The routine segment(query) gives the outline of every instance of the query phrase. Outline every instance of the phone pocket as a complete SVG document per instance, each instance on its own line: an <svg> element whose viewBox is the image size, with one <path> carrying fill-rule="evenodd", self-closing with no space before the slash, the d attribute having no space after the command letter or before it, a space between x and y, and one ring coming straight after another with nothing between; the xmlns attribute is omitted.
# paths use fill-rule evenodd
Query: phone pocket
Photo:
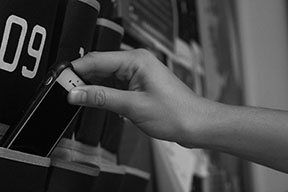
<svg viewBox="0 0 288 192"><path fill-rule="evenodd" d="M119 191L119 189L122 183L125 173L125 171L123 167L118 165L108 164L100 164L100 171L96 185L93 186L93 190L91 191L99 191L112 192Z"/></svg>
<svg viewBox="0 0 288 192"><path fill-rule="evenodd" d="M38 156L16 151L11 150L4 148L0 148L0 169L1 187L1 191L17 192L21 191L26 192L45 192L46 181L48 174L48 169L50 165L50 159Z"/></svg>
<svg viewBox="0 0 288 192"><path fill-rule="evenodd" d="M83 164L57 159L51 161L50 174L47 192L80 192L78 191L92 192L92 190L91 190L97 181L98 179L99 172L99 168L95 165L94 167Z"/></svg>

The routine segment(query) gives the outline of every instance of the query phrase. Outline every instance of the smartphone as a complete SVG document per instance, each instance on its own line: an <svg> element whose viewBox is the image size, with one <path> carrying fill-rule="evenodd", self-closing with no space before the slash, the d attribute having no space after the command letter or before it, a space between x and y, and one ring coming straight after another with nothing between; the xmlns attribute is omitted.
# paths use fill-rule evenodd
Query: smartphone
<svg viewBox="0 0 288 192"><path fill-rule="evenodd" d="M34 98L23 116L19 122L15 127L10 127L4 136L1 141L2 146L11 149L46 157L48 157L56 146L70 124L81 108L80 106L70 105L67 100L67 96L70 90L75 87L85 85L84 81L74 72L72 64L69 62L64 62L53 66L49 71L48 75L41 86L40 90Z"/></svg>

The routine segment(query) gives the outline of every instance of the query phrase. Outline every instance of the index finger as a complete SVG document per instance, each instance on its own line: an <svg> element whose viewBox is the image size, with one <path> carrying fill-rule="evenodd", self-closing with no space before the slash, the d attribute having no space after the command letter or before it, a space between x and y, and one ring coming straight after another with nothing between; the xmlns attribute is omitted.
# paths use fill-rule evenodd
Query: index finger
<svg viewBox="0 0 288 192"><path fill-rule="evenodd" d="M78 59L71 62L76 72L80 75L85 77L93 75L97 75L102 77L105 76L115 73L122 69L128 69L130 65L134 65L132 61L134 57L133 56L130 51L112 51L110 52L91 52L87 54L83 57Z"/></svg>

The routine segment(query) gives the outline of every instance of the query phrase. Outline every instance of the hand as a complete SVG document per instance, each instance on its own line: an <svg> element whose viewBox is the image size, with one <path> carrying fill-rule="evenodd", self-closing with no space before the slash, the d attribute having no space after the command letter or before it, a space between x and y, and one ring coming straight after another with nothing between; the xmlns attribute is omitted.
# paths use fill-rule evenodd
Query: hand
<svg viewBox="0 0 288 192"><path fill-rule="evenodd" d="M207 101L195 95L192 90L182 83L168 68L149 52L143 49L137 49L139 50L112 52L92 52L81 58L72 62L76 72L86 80L92 81L101 77L106 77L115 74L118 79L129 82L129 91L120 90L94 85L85 86L76 88L71 91L68 96L68 101L73 104L102 108L110 110L120 114L128 118L138 127L150 136L161 139L178 142L185 145L185 138L187 138L187 143L191 144L191 136L186 137L186 129L191 130L191 122L193 122L193 127L199 129L203 123L203 119L207 117L208 105L204 105ZM195 141L200 140L195 133Z"/></svg>
<svg viewBox="0 0 288 192"><path fill-rule="evenodd" d="M208 100L197 96L158 60L152 54L147 51L142 49L137 50L112 52L94 52L72 62L76 72L86 80L92 81L101 77L107 77L113 74L120 80L129 81L129 90L119 90L102 86L92 85L73 88L68 95L68 101L72 104L82 105L107 109L120 114L128 118L138 127L151 136L160 139L176 142L187 147L194 147L207 148L229 153L248 160L265 165L278 170L288 172L288 166L287 161L288 157L287 148L288 144L287 140L288 132L288 112L276 110L246 107L232 106L226 105Z"/></svg>

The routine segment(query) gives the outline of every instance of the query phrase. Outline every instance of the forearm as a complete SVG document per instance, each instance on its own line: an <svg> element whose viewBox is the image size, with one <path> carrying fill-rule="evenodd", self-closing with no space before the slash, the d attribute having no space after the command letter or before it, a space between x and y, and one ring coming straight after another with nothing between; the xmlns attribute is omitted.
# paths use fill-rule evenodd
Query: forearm
<svg viewBox="0 0 288 192"><path fill-rule="evenodd" d="M195 130L194 135L199 137L196 144L200 147L226 152L251 161L276 169L283 171L288 172L288 113L284 111L280 111L260 108L231 106L211 102L210 105L211 112L204 116L206 124L201 126L201 129Z"/></svg>
<svg viewBox="0 0 288 192"><path fill-rule="evenodd" d="M207 148L229 153L288 173L288 112L256 108L230 106L214 102L197 96L152 54L147 51L142 49L137 50L110 52L96 52L90 53L72 63L76 71L82 78L93 82L94 77L108 77L113 74L121 80L129 81L129 91L119 90L101 86L85 86L72 89L68 96L68 100L71 104L84 105L90 107L98 107L118 113L129 119L139 128L149 135L156 138L180 143L185 146Z"/></svg>

